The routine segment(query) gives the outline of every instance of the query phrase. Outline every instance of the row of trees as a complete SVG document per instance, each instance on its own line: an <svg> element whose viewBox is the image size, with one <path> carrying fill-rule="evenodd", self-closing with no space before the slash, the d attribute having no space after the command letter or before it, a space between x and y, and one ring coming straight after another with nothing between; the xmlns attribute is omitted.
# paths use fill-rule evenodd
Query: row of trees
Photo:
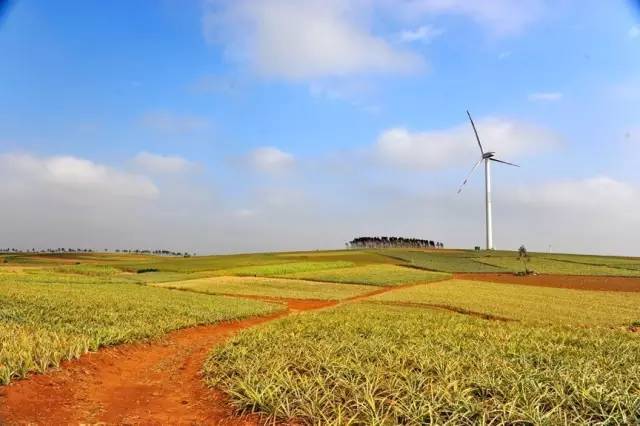
<svg viewBox="0 0 640 426"><path fill-rule="evenodd" d="M43 254L66 253L93 253L98 252L98 250L82 248L58 248L38 249L34 248L28 249L6 248L0 249L0 253L32 253ZM113 250L105 249L102 252L106 253L111 252L120 253L143 254L148 254L170 256L195 256L195 253L181 252L162 249L151 250L145 249L117 249Z"/></svg>
<svg viewBox="0 0 640 426"><path fill-rule="evenodd" d="M157 250L123 249L116 249L115 252L118 253L122 253L145 254L161 255L170 256L181 256L188 257L192 255L195 256L195 253L192 254L187 252L179 252L167 250Z"/></svg>
<svg viewBox="0 0 640 426"><path fill-rule="evenodd" d="M0 252L5 253L93 253L94 251L93 249L73 248L52 248L42 249L36 248L26 249L8 248L0 249Z"/></svg>
<svg viewBox="0 0 640 426"><path fill-rule="evenodd" d="M383 237L359 237L354 239L346 244L347 248L444 248L444 243L431 240L414 238L394 237L381 236Z"/></svg>

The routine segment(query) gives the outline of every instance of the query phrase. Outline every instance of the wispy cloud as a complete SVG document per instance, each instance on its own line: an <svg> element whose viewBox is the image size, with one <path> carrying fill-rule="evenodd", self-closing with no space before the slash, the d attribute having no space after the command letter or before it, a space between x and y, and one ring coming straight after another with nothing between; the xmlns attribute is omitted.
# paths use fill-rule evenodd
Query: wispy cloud
<svg viewBox="0 0 640 426"><path fill-rule="evenodd" d="M246 161L250 167L257 171L275 174L281 173L291 169L295 163L295 157L291 154L274 147L260 147L250 152L246 157Z"/></svg>
<svg viewBox="0 0 640 426"><path fill-rule="evenodd" d="M563 94L559 92L535 92L537 93L532 93L527 96L530 101L540 101L549 102L558 101L563 98Z"/></svg>
<svg viewBox="0 0 640 426"><path fill-rule="evenodd" d="M430 42L444 33L442 29L427 25L424 25L412 30L405 30L400 33L400 40L404 42L417 42L428 43Z"/></svg>
<svg viewBox="0 0 640 426"><path fill-rule="evenodd" d="M194 167L193 163L180 156L162 155L143 151L136 155L133 160L135 165L144 170L151 173L158 173L162 174L169 173L182 173Z"/></svg>
<svg viewBox="0 0 640 426"><path fill-rule="evenodd" d="M415 132L402 128L394 128L384 131L378 138L374 148L376 156L382 161L394 166L411 170L434 170L467 163L477 157L479 153L472 130L467 123L447 129ZM506 160L520 156L538 153L549 149L560 143L561 139L558 135L551 131L529 123L499 118L484 118L476 122L485 150L493 150Z"/></svg>
<svg viewBox="0 0 640 426"><path fill-rule="evenodd" d="M634 26L633 26L629 29L627 34L630 39L635 39L639 37L640 37L640 26L636 25Z"/></svg>
<svg viewBox="0 0 640 426"><path fill-rule="evenodd" d="M414 15L424 14L429 15L457 15L471 20L483 26L496 35L505 36L520 33L543 15L546 6L546 0L486 0L480 1L458 0L415 0L406 4L406 8Z"/></svg>
<svg viewBox="0 0 640 426"><path fill-rule="evenodd" d="M365 23L358 2L330 0L312 0L303 2L290 0L235 0L210 3L203 21L205 36L209 41L223 44L229 56L248 64L260 74L298 80L311 79L328 76L340 76L367 73L411 72L421 68L424 61L420 56L410 51L396 48L370 30Z"/></svg>
<svg viewBox="0 0 640 426"><path fill-rule="evenodd" d="M111 197L119 198L123 197L148 199L157 197L159 190L147 176L126 172L82 158L67 155L46 157L40 157L29 154L2 154L0 158L0 164L4 176L9 178L8 182L14 182L14 188L20 187L27 193L33 193L36 197L40 193L56 193L62 198L70 200L104 200Z"/></svg>

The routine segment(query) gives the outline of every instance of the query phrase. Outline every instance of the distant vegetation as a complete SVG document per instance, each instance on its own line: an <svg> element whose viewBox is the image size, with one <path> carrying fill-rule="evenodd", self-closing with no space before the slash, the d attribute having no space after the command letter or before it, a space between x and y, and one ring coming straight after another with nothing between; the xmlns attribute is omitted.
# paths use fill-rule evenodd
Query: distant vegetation
<svg viewBox="0 0 640 426"><path fill-rule="evenodd" d="M193 254L186 252L173 251L164 249L156 249L152 250L148 249L117 249L113 250L105 249L101 251L89 248L62 248L36 248L26 249L8 248L0 249L0 254L17 254L22 253L45 254L57 254L66 253L70 254L89 253L121 253L144 254L149 254L161 256L183 256L188 257Z"/></svg>
<svg viewBox="0 0 640 426"><path fill-rule="evenodd" d="M383 236L381 237L361 237L355 238L346 244L348 248L374 248L378 249L383 248L445 248L443 243L432 240L414 238L394 237L389 237Z"/></svg>

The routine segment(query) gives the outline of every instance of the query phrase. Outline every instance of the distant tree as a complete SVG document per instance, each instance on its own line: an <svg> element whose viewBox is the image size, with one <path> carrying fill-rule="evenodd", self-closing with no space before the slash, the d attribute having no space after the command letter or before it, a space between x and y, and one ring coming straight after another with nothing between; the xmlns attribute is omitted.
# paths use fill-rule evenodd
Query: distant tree
<svg viewBox="0 0 640 426"><path fill-rule="evenodd" d="M364 248L439 248L444 247L442 243L424 239L399 237L393 237L383 236L381 237L358 237L349 242L345 243L346 247L351 249Z"/></svg>

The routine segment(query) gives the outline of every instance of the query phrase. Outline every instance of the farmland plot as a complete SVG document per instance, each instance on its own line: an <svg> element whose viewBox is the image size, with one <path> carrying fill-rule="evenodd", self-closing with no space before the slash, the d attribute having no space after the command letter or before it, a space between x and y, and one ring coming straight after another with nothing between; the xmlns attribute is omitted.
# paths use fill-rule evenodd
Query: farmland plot
<svg viewBox="0 0 640 426"><path fill-rule="evenodd" d="M527 267L539 273L550 274L583 275L622 276L640 276L640 270L626 269L600 265L593 265L566 261L536 256L532 256ZM514 254L513 256L497 257L483 257L478 259L479 262L513 271L522 271L524 267L521 261Z"/></svg>
<svg viewBox="0 0 640 426"><path fill-rule="evenodd" d="M218 271L218 275L257 276L269 277L276 276L281 276L289 274L302 273L333 269L346 268L353 266L353 262L343 261L305 261L301 262L293 262L264 265L253 265L229 269Z"/></svg>
<svg viewBox="0 0 640 426"><path fill-rule="evenodd" d="M640 259L636 258L631 258L607 256L581 255L572 254L542 254L541 257L568 262L590 265L599 265L613 268L617 268L635 270L640 270Z"/></svg>
<svg viewBox="0 0 640 426"><path fill-rule="evenodd" d="M392 250L388 252L389 256L406 261L410 265L427 269L446 272L502 272L508 270L498 266L477 262L475 253L459 252L438 253L406 250Z"/></svg>
<svg viewBox="0 0 640 426"><path fill-rule="evenodd" d="M14 379L21 378L31 371L42 372L63 360L75 358L88 351L94 351L102 346L158 337L169 331L184 327L269 313L281 309L281 305L219 296L208 296L119 282L115 278L86 276L75 274L63 275L45 271L39 271L32 273L0 273L0 384L5 384Z"/></svg>
<svg viewBox="0 0 640 426"><path fill-rule="evenodd" d="M451 280L442 282L408 288L372 297L373 301L420 303L455 307L529 322L613 327L628 326L633 322L640 319L640 293L601 292L492 283L475 281Z"/></svg>
<svg viewBox="0 0 640 426"><path fill-rule="evenodd" d="M294 273L282 275L287 278L305 279L338 283L344 283L359 284L383 286L436 281L449 278L449 274L404 267L395 265L379 264L374 265L360 266L348 268L332 269L308 272Z"/></svg>
<svg viewBox="0 0 640 426"><path fill-rule="evenodd" d="M374 305L363 303L281 320L259 328L245 331L226 345L214 350L205 366L208 384L225 389L240 412L258 411L281 420L294 418L307 423L355 424L534 424L637 423L640 419L640 340L630 333L618 330L526 325L522 323L489 321L470 316L429 309Z"/></svg>
<svg viewBox="0 0 640 426"><path fill-rule="evenodd" d="M339 300L364 294L374 291L375 287L361 285L326 283L290 279L255 277L213 277L208 278L158 284L159 286L193 291L214 294L228 294L262 296L268 297L285 298L331 300Z"/></svg>

